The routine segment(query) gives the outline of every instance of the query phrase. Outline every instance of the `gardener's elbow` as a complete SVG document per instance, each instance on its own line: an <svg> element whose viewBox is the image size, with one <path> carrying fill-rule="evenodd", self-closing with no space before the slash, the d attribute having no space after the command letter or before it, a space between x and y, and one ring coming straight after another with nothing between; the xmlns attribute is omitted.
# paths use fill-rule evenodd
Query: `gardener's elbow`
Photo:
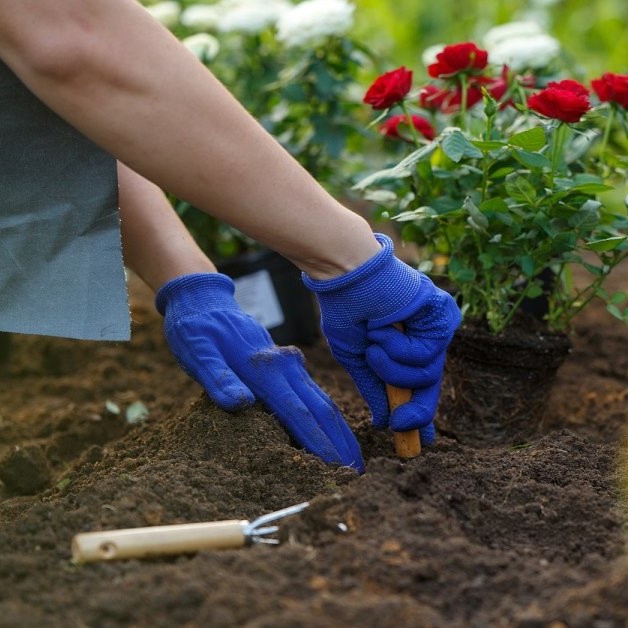
<svg viewBox="0 0 628 628"><path fill-rule="evenodd" d="M87 66L94 53L94 43L79 20L69 20L62 26L49 23L45 20L36 21L28 28L19 28L20 23L12 27L11 23L0 26L0 57L25 83L36 87L43 82L50 83L71 82ZM3 19L3 9L0 13L0 20Z"/></svg>

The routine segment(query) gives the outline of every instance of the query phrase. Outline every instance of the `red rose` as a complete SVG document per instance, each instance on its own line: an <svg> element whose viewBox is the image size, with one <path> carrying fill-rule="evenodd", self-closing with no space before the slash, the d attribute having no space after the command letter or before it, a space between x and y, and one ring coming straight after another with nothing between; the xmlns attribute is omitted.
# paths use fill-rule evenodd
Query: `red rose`
<svg viewBox="0 0 628 628"><path fill-rule="evenodd" d="M591 107L589 100L589 91L581 84L573 80L567 79L557 82L550 82L547 87L529 98L527 103L529 108L547 117L557 119L569 123L577 122Z"/></svg>
<svg viewBox="0 0 628 628"><path fill-rule="evenodd" d="M624 75L607 72L603 74L600 78L591 81L591 86L601 102L612 102L617 104L628 110L628 75Z"/></svg>
<svg viewBox="0 0 628 628"><path fill-rule="evenodd" d="M419 98L419 103L422 108L432 111L437 111L442 109L443 103L449 94L449 90L440 88L434 85L429 84L420 89Z"/></svg>
<svg viewBox="0 0 628 628"><path fill-rule="evenodd" d="M577 81L572 79L564 79L557 82L550 82L547 84L547 88L553 88L568 91L581 96L588 98L590 93L588 89L583 85Z"/></svg>
<svg viewBox="0 0 628 628"><path fill-rule="evenodd" d="M467 42L446 46L436 57L437 61L428 66L428 72L431 77L450 77L460 73L472 71L481 71L487 66L488 60L488 52L477 47L474 43Z"/></svg>
<svg viewBox="0 0 628 628"><path fill-rule="evenodd" d="M399 133L399 127L402 125L408 126L408 121L406 115L400 114L387 119L380 127L380 132L387 137L402 139L407 139ZM435 130L428 120L421 116L417 115L411 115L412 123L415 129L428 140L433 140L436 134Z"/></svg>
<svg viewBox="0 0 628 628"><path fill-rule="evenodd" d="M462 103L462 90L459 88L451 91L448 97L443 104L442 110L446 113L451 113L460 110ZM480 87L476 85L469 85L466 91L466 107L470 108L483 100L483 95Z"/></svg>
<svg viewBox="0 0 628 628"><path fill-rule="evenodd" d="M509 76L509 70L508 66L504 65L499 77L493 77L486 80L479 80L485 87L490 95L499 103L504 97L508 91L510 85ZM512 103L512 99L505 102L501 102L500 107L503 108Z"/></svg>
<svg viewBox="0 0 628 628"><path fill-rule="evenodd" d="M412 81L412 71L408 70L403 66L392 71L387 72L377 78L369 88L366 93L363 100L366 104L370 104L374 109L386 109L403 100L410 90Z"/></svg>
<svg viewBox="0 0 628 628"><path fill-rule="evenodd" d="M440 111L444 113L452 113L460 110L462 101L462 92L460 88L452 89L439 88L433 85L428 85L420 89L419 98L419 105L425 109L436 111ZM467 91L467 108L471 107L481 101L483 97L481 90L478 85L470 85Z"/></svg>

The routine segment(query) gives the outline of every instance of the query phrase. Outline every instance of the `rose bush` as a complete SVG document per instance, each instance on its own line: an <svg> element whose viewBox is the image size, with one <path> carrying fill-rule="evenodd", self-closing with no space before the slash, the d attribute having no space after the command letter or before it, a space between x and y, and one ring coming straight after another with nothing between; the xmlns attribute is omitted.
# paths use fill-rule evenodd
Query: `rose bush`
<svg viewBox="0 0 628 628"><path fill-rule="evenodd" d="M379 217L390 218L400 226L402 239L417 244L425 257L420 269L439 276L459 295L466 319L483 322L494 333L502 332L531 299L542 297L547 301L546 323L551 330L568 331L574 316L594 298L603 298L612 314L628 323L627 292L606 293L603 285L611 270L628 256L626 207L609 201L609 193L626 185L626 92L628 76L607 73L591 82L591 90L571 77L553 73L547 69L519 65L516 71L502 64L492 64L489 52L468 41L443 47L427 66L428 78L415 89L381 90L390 76L408 76L411 71L403 67L377 78L367 91L363 101L379 111L386 104L376 121L385 137L414 141L414 151L361 179L355 187L377 205ZM414 116L425 116L436 131L434 139L424 133L401 134L398 115L406 118L405 128L415 131ZM583 286L575 286L571 275L575 264L586 268L590 280ZM373 91L391 96L381 100L371 97Z"/></svg>

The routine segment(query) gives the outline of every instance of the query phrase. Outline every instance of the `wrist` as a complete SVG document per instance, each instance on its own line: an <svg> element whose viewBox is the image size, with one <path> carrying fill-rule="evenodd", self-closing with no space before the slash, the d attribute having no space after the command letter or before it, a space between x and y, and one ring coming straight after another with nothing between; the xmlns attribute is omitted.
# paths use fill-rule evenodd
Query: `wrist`
<svg viewBox="0 0 628 628"><path fill-rule="evenodd" d="M349 221L340 228L330 228L316 245L312 251L307 251L298 255L287 256L296 266L314 280L324 280L331 279L345 274L356 268L378 253L381 247L367 222L359 216L351 212L346 212L343 218Z"/></svg>
<svg viewBox="0 0 628 628"><path fill-rule="evenodd" d="M422 274L395 257L392 240L384 234L374 234L379 246L379 251L365 262L349 272L335 278L322 280L313 278L304 273L303 280L306 286L317 294L322 313L331 327L346 327L365 320L382 320L401 312L410 304L418 293L422 282Z"/></svg>
<svg viewBox="0 0 628 628"><path fill-rule="evenodd" d="M239 307L234 297L235 287L233 281L226 275L219 273L194 273L192 274L182 275L166 282L157 292L155 300L156 308L161 315L172 314L177 317L193 314L201 310L232 309Z"/></svg>

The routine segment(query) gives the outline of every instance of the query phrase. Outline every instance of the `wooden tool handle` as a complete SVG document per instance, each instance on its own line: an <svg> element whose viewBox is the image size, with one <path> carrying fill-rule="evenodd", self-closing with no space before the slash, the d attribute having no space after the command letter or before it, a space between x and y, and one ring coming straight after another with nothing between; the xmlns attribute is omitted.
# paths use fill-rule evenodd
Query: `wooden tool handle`
<svg viewBox="0 0 628 628"><path fill-rule="evenodd" d="M421 450L419 431L415 430L400 432L393 432L393 438L396 454L399 458L408 459L416 457L420 454ZM404 389L386 384L386 389L390 411L392 412L396 407L409 401L412 395L412 391L408 389ZM403 331L403 324L397 323L393 326Z"/></svg>
<svg viewBox="0 0 628 628"><path fill-rule="evenodd" d="M192 553L204 549L233 549L242 547L246 544L245 528L249 522L236 520L225 521L159 526L81 533L74 536L71 546L73 560L78 563L134 558L141 558L164 555Z"/></svg>

